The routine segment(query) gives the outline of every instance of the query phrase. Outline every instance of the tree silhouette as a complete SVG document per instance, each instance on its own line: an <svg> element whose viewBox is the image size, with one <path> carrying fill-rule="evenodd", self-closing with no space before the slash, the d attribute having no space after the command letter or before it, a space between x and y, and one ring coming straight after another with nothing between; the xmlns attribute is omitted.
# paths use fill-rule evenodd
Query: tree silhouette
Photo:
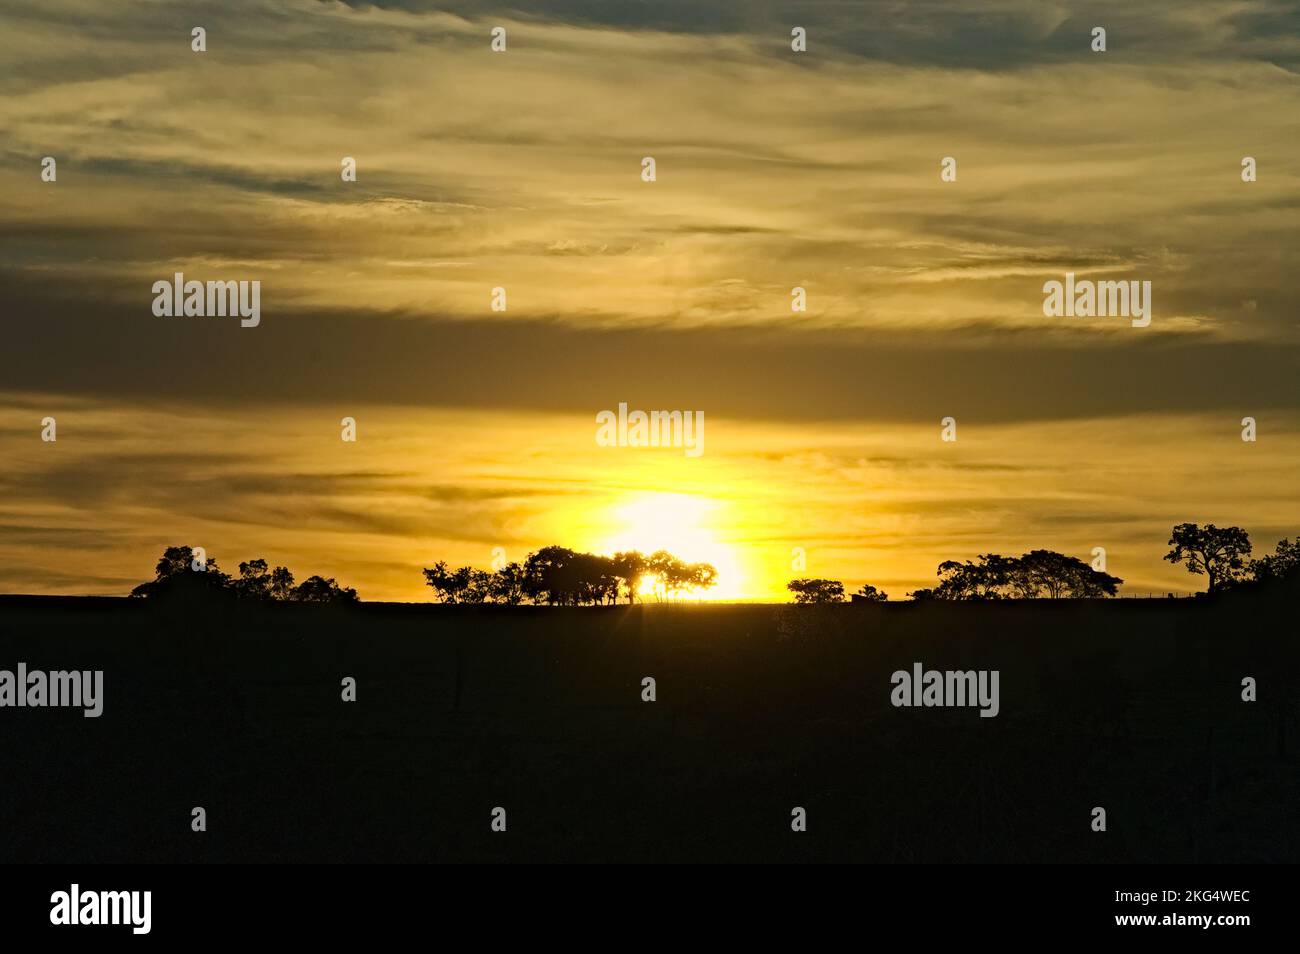
<svg viewBox="0 0 1300 954"><path fill-rule="evenodd" d="M325 603L348 602L357 602L357 595L354 589L340 587L333 578L326 578L316 575L305 580L293 590L293 599L302 602Z"/></svg>
<svg viewBox="0 0 1300 954"><path fill-rule="evenodd" d="M934 588L936 597L946 599L980 599L984 600L999 599L1003 597L1002 588L1010 583L1014 566L1014 560L994 554L981 554L977 563L946 560L937 567L941 582Z"/></svg>
<svg viewBox="0 0 1300 954"><path fill-rule="evenodd" d="M277 567L269 571L267 560L259 558L239 564L239 577L231 581L230 587L240 598L263 600L286 600L293 599L293 575L286 567Z"/></svg>
<svg viewBox="0 0 1300 954"><path fill-rule="evenodd" d="M172 546L166 548L155 568L156 576L154 580L139 585L131 591L131 596L139 598L155 598L159 596L183 593L219 592L228 588L231 582L229 576L220 570L215 559L207 557L201 570L194 569L195 552L190 546Z"/></svg>
<svg viewBox="0 0 1300 954"><path fill-rule="evenodd" d="M858 591L853 594L853 598L857 601L878 602L884 602L888 600L888 594L871 584L864 584Z"/></svg>
<svg viewBox="0 0 1300 954"><path fill-rule="evenodd" d="M976 562L945 561L938 566L940 581L933 589L919 590L912 594L913 599L979 600L1053 598L1091 598L1116 595L1122 579L1094 569L1082 560L1053 551L1038 549L1017 557L1006 557L996 554L981 554Z"/></svg>
<svg viewBox="0 0 1300 954"><path fill-rule="evenodd" d="M1122 579L1094 569L1082 560L1053 551L1038 549L1025 554L1016 560L1010 568L1010 584L1021 598L1087 598L1116 595Z"/></svg>
<svg viewBox="0 0 1300 954"><path fill-rule="evenodd" d="M559 546L548 546L529 554L525 561L528 594L537 602L545 601L549 605L567 605L577 602L578 573L574 563L575 551Z"/></svg>
<svg viewBox="0 0 1300 954"><path fill-rule="evenodd" d="M487 586L487 601L511 605L519 605L527 596L525 583L527 578L523 566L516 562L512 562L503 566L490 576L490 580Z"/></svg>
<svg viewBox="0 0 1300 954"><path fill-rule="evenodd" d="M274 568L271 574L269 595L274 600L291 600L294 587L294 578L292 573L284 566Z"/></svg>
<svg viewBox="0 0 1300 954"><path fill-rule="evenodd" d="M261 558L249 561L239 563L239 578L233 581L232 586L238 595L245 598L262 599L269 598L271 579L266 560Z"/></svg>
<svg viewBox="0 0 1300 954"><path fill-rule="evenodd" d="M620 581L614 570L611 558L604 556L582 553L575 553L571 561L574 589L578 603L604 604L617 602Z"/></svg>
<svg viewBox="0 0 1300 954"><path fill-rule="evenodd" d="M1208 576L1208 593L1217 593L1239 581L1246 567L1246 560L1252 549L1247 532L1239 527L1219 528L1212 524L1202 527L1192 523L1183 523L1174 527L1168 544L1173 548L1163 559L1175 564L1185 563L1189 573Z"/></svg>
<svg viewBox="0 0 1300 954"><path fill-rule="evenodd" d="M483 570L471 569L468 578L467 585L464 591L463 602L471 604L480 604L490 599L493 574Z"/></svg>
<svg viewBox="0 0 1300 954"><path fill-rule="evenodd" d="M1069 595L1076 598L1086 598L1113 597L1117 595L1119 585L1123 584L1123 579L1104 572L1095 570L1078 560L1080 567L1075 568L1076 577L1072 583Z"/></svg>
<svg viewBox="0 0 1300 954"><path fill-rule="evenodd" d="M132 597L153 598L178 595L221 595L254 601L351 602L358 600L356 590L339 586L335 580L316 576L310 578L298 586L294 586L294 575L285 567L281 566L269 571L266 559L258 558L239 563L239 576L233 579L220 570L214 557L206 559L203 570L194 570L194 549L188 546L166 547L155 569L157 578L134 588L131 592Z"/></svg>
<svg viewBox="0 0 1300 954"><path fill-rule="evenodd" d="M427 568L423 570L427 585L434 589L439 602L452 604L460 602L465 589L469 586L470 567L465 567L455 571L449 570L448 565L445 561L438 561L433 568Z"/></svg>
<svg viewBox="0 0 1300 954"><path fill-rule="evenodd" d="M688 571L687 588L693 591L706 589L716 584L717 576L717 569L710 564L701 562L688 565Z"/></svg>
<svg viewBox="0 0 1300 954"><path fill-rule="evenodd" d="M498 603L516 605L526 600L541 605L597 605L617 603L621 592L626 593L629 604L636 600L641 582L652 577L661 599L685 592L705 589L716 584L717 569L706 563L687 564L664 550L647 557L635 551L617 552L613 557L579 552L561 546L549 546L530 553L522 564L512 562L491 573L466 566L452 570L444 560L422 570L427 584L434 590L436 601L446 603Z"/></svg>
<svg viewBox="0 0 1300 954"><path fill-rule="evenodd" d="M664 599L681 590L690 580L690 571L686 564L665 550L659 550L647 557L647 568L650 575L656 579L655 589L657 598Z"/></svg>
<svg viewBox="0 0 1300 954"><path fill-rule="evenodd" d="M787 587L794 595L796 604L814 604L837 603L844 601L844 588L841 582L821 578L816 579L796 579L787 583Z"/></svg>
<svg viewBox="0 0 1300 954"><path fill-rule="evenodd" d="M194 553L192 548L188 546L175 546L166 548L155 568L158 580L168 579L193 570Z"/></svg>
<svg viewBox="0 0 1300 954"><path fill-rule="evenodd" d="M630 605L637 596L637 592L640 582L648 570L646 557L638 551L624 551L615 553L611 560L611 570L621 583L627 595L627 601Z"/></svg>
<svg viewBox="0 0 1300 954"><path fill-rule="evenodd" d="M1251 561L1250 570L1255 581L1262 582L1287 578L1300 572L1300 537L1293 544L1289 539L1285 538L1278 542L1274 554L1262 557Z"/></svg>

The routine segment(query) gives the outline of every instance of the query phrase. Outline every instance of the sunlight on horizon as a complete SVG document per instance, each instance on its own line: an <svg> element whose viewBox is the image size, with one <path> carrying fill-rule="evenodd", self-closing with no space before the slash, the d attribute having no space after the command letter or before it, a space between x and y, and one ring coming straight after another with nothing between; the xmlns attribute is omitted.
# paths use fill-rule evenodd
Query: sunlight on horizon
<svg viewBox="0 0 1300 954"><path fill-rule="evenodd" d="M617 530L598 546L606 554L635 549L647 555L662 549L689 563L707 562L717 570L717 583L705 591L691 594L690 598L713 600L738 599L755 595L749 576L742 567L737 548L726 542L720 531L721 517L728 508L716 499L679 493L659 492L640 492L609 508L608 523ZM653 588L643 584L639 592L650 596Z"/></svg>
<svg viewBox="0 0 1300 954"><path fill-rule="evenodd" d="M1294 495L1257 492L1260 479L1280 489L1293 474L1300 418L1274 415L1270 441L1246 446L1213 415L1143 416L1056 424L986 424L961 445L939 445L936 428L832 421L815 426L710 418L708 452L696 460L667 450L598 448L586 416L365 407L362 444L339 442L336 417L308 409L277 414L63 404L83 434L111 434L114 441L59 441L57 459L48 445L5 434L7 491L0 505L0 592L54 595L123 595L149 578L164 546L199 543L228 570L253 557L337 580L370 601L425 602L433 598L420 570L438 561L487 569L500 549L512 563L549 544L595 553L665 549L684 561L712 563L719 583L699 596L706 601L787 602L787 582L797 576L841 580L847 593L868 582L899 598L934 583L939 562L1043 547L1087 559L1091 547L1102 544L1126 594L1195 589L1184 570L1162 559L1171 525L1194 517L1245 526L1261 551L1295 530ZM0 409L37 422L49 409L47 401L0 395ZM1076 467L1059 467L1054 450L1067 438L1077 457L1095 468L1089 485L1079 486ZM68 564L70 545L97 556L88 566ZM1249 446L1249 469L1231 454ZM806 554L806 565L793 565L795 549Z"/></svg>

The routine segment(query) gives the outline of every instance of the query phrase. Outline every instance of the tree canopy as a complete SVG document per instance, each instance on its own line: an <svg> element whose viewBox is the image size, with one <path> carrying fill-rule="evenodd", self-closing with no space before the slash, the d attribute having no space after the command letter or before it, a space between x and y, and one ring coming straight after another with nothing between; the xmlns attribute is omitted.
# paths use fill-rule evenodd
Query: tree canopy
<svg viewBox="0 0 1300 954"><path fill-rule="evenodd" d="M844 602L844 585L838 581L816 578L795 579L787 583L787 589L794 595L795 603L806 604L819 604Z"/></svg>
<svg viewBox="0 0 1300 954"><path fill-rule="evenodd" d="M1216 593L1242 580L1248 568L1247 560L1252 550L1248 533L1239 526L1220 528L1211 523L1203 527L1193 523L1183 523L1174 527L1169 542L1171 549L1163 559L1175 564L1185 564L1189 573L1208 576L1208 593Z"/></svg>

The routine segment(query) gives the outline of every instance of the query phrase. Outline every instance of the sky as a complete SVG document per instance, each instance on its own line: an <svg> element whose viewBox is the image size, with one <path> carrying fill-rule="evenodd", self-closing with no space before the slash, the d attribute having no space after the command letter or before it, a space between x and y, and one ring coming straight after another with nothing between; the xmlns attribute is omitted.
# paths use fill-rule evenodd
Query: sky
<svg viewBox="0 0 1300 954"><path fill-rule="evenodd" d="M1045 547L1088 559L1098 546L1128 595L1204 588L1163 558L1171 526L1186 521L1245 526L1260 553L1300 531L1300 326L1295 276L1300 273L1300 8L1281 2L705 2L337 2L268 0L0 3L0 592L121 594L147 578L165 545L202 545L227 571L253 556L333 577L372 600L429 600L420 570L438 560L484 567L551 543L598 551L662 547L719 565L718 598L781 600L786 580L808 575L882 586L894 599L934 582L938 562ZM1150 281L1152 321L1045 316L1043 285L1070 272L1081 280ZM704 412L704 450L599 445L596 416L619 407ZM154 314L154 281L260 280L261 321ZM807 311L791 311L793 288L806 289ZM793 28L807 30L807 51L791 50ZM342 418L356 420L357 441L341 440ZM342 158L356 159L356 181L342 181ZM57 420L57 441L41 440L45 417ZM1255 159L1257 181L1243 182L1242 158ZM42 181L43 158L56 159L57 180ZM491 50L493 28L505 28L506 51ZM1106 52L1092 50L1094 27L1106 29Z"/></svg>

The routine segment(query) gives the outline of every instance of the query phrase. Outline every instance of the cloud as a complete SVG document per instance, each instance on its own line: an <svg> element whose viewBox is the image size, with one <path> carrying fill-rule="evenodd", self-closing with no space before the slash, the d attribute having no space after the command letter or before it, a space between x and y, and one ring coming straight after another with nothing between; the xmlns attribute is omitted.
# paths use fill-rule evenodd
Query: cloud
<svg viewBox="0 0 1300 954"><path fill-rule="evenodd" d="M165 544L208 540L221 558L259 555L360 586L364 596L419 594L411 569L435 555L482 564L490 544L599 543L604 508L622 495L667 487L737 500L749 523L727 531L760 549L791 537L836 543L830 571L850 577L885 561L890 579L929 580L936 557L1036 544L1086 551L1091 537L1112 537L1148 582L1172 580L1152 548L1172 519L1219 517L1277 528L1295 514L1284 461L1295 440L1300 252L1292 239L1300 182L1291 164L1300 17L1293 4L1261 0L841 3L343 2L248 0L198 6L56 0L3 13L0 89L0 308L15 329L0 352L1 582L66 591L83 547L97 557L95 584L144 576ZM705 463L590 455L593 414L625 400L636 406L705 409L711 423ZM1044 319L1041 284L1064 274L1153 281L1153 326ZM263 324L152 316L150 285L180 270L190 278L262 281ZM962 456L936 457L936 424L946 414L960 419ZM1260 453L1245 459L1235 429L1245 413L1261 419ZM361 456L336 439L340 416L363 413ZM38 442L40 417L59 416L59 444ZM492 54L487 30L508 26L510 52ZM809 28L809 53L789 51L791 24ZM1093 25L1109 30L1105 55L1087 49ZM208 29L208 53L189 51L190 28ZM58 158L58 183L39 180L42 156ZM1259 182L1239 180L1244 155L1259 160ZM939 181L943 156L958 159L957 182ZM357 158L358 182L340 180L341 157ZM794 285L807 289L808 312L789 310ZM508 312L488 308L496 286L508 288ZM645 155L657 158L658 181L640 181Z"/></svg>
<svg viewBox="0 0 1300 954"><path fill-rule="evenodd" d="M1200 331L1230 339L1295 341L1297 250L1289 240L1300 178L1289 173L1287 131L1259 118L1291 114L1299 104L1293 77L1253 54L1288 12L1270 3L1070 6L1004 2L957 10L946 4L723 6L727 31L712 34L694 5L565 4L537 7L508 55L488 51L481 17L510 14L508 5L351 9L340 4L258 2L209 9L210 53L190 53L186 15L159 22L155 6L126 4L111 15L80 2L16 15L5 43L18 64L0 109L9 144L0 159L0 249L21 278L92 288L93 301L186 269L272 279L279 306L483 320L490 288L508 286L512 315L588 326L725 326L790 323L789 289L807 287L811 304L800 325L960 334L992 325L1055 334L1042 320L1040 285L1050 272L1106 266L1110 276L1152 279L1159 309L1152 335L1167 329L1160 316L1196 317ZM891 48L891 56L793 55L768 34L772 22L796 15L825 19L828 42L862 35ZM1079 9L1110 22L1115 56L1052 49ZM977 70L916 50L919 43L997 60L998 67ZM35 162L53 153L61 164L57 186L38 181ZM1261 182L1243 185L1236 165L1245 153L1260 160ZM337 172L343 155L358 159L359 181L344 185ZM958 158L958 182L939 183L938 159ZM659 181L640 182L640 157L656 155ZM70 17L85 25L75 36L59 26Z"/></svg>
<svg viewBox="0 0 1300 954"><path fill-rule="evenodd" d="M711 415L758 420L935 420L952 412L979 421L1050 420L1149 412L1296 409L1300 346L1268 342L1225 342L1199 334L1145 336L1124 322L1108 336L1066 325L1056 340L989 327L948 337L925 333L782 327L590 329L555 320L467 321L396 315L279 310L271 290L264 290L262 323L257 329L241 329L236 319L153 317L145 294L135 306L110 301L88 310L75 290L65 297L0 293L4 313L43 316L25 330L24 347L0 352L0 377L10 390L167 404L347 406L354 402L466 409L515 409L589 416L624 399L646 407L703 408Z"/></svg>
<svg viewBox="0 0 1300 954"><path fill-rule="evenodd" d="M1122 0L1103 0L1084 3L1059 0L988 0L979 4L955 5L945 0L866 0L849 4L819 0L782 4L737 0L698 3L691 0L634 0L616 3L599 0L448 0L343 0L348 6L361 10L397 10L417 14L447 12L478 21L506 18L545 24L564 24L596 28L746 35L777 50L788 47L790 29L797 24L808 31L810 48L890 61L1000 70L1067 57L1089 57L1091 27L1104 26L1113 37L1111 49L1132 55L1260 56L1294 64L1299 53L1300 14L1293 5L1275 0L1241 3L1218 0L1152 0L1137 7Z"/></svg>

